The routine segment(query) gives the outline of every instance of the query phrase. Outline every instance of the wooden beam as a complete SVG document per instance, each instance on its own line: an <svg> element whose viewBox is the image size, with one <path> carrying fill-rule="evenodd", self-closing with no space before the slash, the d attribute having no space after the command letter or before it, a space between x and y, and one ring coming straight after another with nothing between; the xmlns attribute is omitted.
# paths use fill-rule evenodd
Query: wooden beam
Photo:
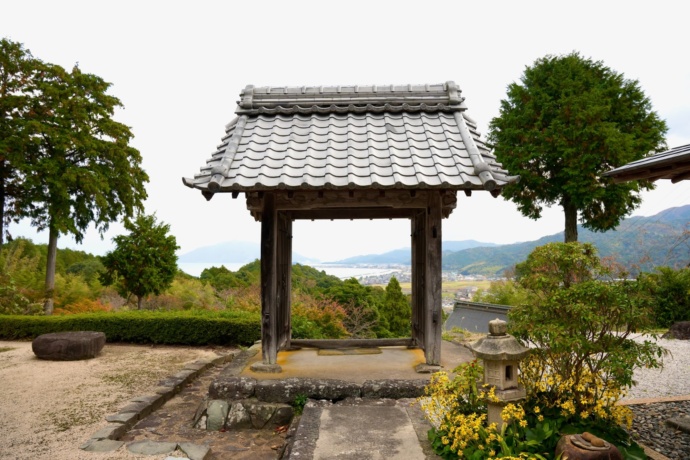
<svg viewBox="0 0 690 460"><path fill-rule="evenodd" d="M441 311L442 303L442 207L440 193L428 193L428 206L426 211L424 268L425 272L424 301L424 314L425 318L424 329L424 348L426 364L435 366L440 365L442 324L442 316Z"/></svg>
<svg viewBox="0 0 690 460"><path fill-rule="evenodd" d="M409 218L415 210L405 209L377 208L375 209L346 209L340 208L338 209L308 210L291 211L290 213L293 219L298 220L313 220L358 219L386 219Z"/></svg>
<svg viewBox="0 0 690 460"><path fill-rule="evenodd" d="M277 365L278 340L277 315L277 238L278 228L274 194L269 192L263 198L263 206L261 224L261 301L262 323L262 356L264 365Z"/></svg>
<svg viewBox="0 0 690 460"><path fill-rule="evenodd" d="M345 219L410 218L409 210L426 209L428 193L439 193L439 190L417 190L395 189L387 190L363 189L351 194L349 190L320 190L316 191L294 190L285 190L275 191L276 211L295 211L295 215L308 217L296 217L300 219ZM256 219L260 220L263 207L263 192L246 192L246 198L247 208ZM443 190L443 201L444 217L448 217L456 207L457 199L455 190ZM319 211L314 217L304 213Z"/></svg>
<svg viewBox="0 0 690 460"><path fill-rule="evenodd" d="M293 347L295 346L325 349L354 348L369 348L393 346L414 346L414 342L412 338L392 338L388 339L385 338L381 339L293 339L291 342Z"/></svg>

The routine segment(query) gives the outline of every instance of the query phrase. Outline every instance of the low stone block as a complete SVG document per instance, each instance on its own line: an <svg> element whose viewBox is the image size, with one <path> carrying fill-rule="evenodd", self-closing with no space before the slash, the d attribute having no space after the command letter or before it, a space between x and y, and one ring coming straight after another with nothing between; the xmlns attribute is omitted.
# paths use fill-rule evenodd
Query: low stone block
<svg viewBox="0 0 690 460"><path fill-rule="evenodd" d="M408 398L416 398L424 395L424 387L430 382L426 379L407 380L399 379L391 379L387 380L367 380L362 385L362 398L374 398L378 399L383 398L397 399Z"/></svg>
<svg viewBox="0 0 690 460"><path fill-rule="evenodd" d="M197 361L192 363L187 364L182 370L188 371L186 370L193 371L192 378L198 377L202 372L211 367L211 362L205 362L207 363Z"/></svg>
<svg viewBox="0 0 690 460"><path fill-rule="evenodd" d="M177 449L177 443L171 442L138 441L127 444L127 450L133 454L146 455L158 455L171 453Z"/></svg>
<svg viewBox="0 0 690 460"><path fill-rule="evenodd" d="M118 412L120 413L113 414L106 416L106 421L114 423L118 423L123 424L130 428L140 419L138 412Z"/></svg>
<svg viewBox="0 0 690 460"><path fill-rule="evenodd" d="M160 386L153 388L152 392L158 394L165 396L171 392L171 387L169 386L163 386L159 384Z"/></svg>
<svg viewBox="0 0 690 460"><path fill-rule="evenodd" d="M259 400L269 402L292 403L297 395L303 395L312 399L325 399L334 401L338 401L351 397L359 397L361 394L361 387L356 383L333 379L288 378L283 380L263 380L256 383L255 395Z"/></svg>
<svg viewBox="0 0 690 460"><path fill-rule="evenodd" d="M276 408L275 404L265 403L257 401L257 402L249 406L248 410L251 420L252 426L256 429L262 429L266 426L268 422L273 416L275 412Z"/></svg>
<svg viewBox="0 0 690 460"><path fill-rule="evenodd" d="M124 441L119 441L107 439L101 440L95 440L91 439L81 446L80 445L80 449L89 452L113 452L117 450L124 445Z"/></svg>
<svg viewBox="0 0 690 460"><path fill-rule="evenodd" d="M108 439L115 440L125 434L127 430L126 426L120 423L110 423L92 435L90 439L97 440L101 440Z"/></svg>
<svg viewBox="0 0 690 460"><path fill-rule="evenodd" d="M83 331L70 331L45 334L38 336L32 343L32 350L39 359L62 361L88 359L96 357L105 345L106 337L103 332Z"/></svg>
<svg viewBox="0 0 690 460"><path fill-rule="evenodd" d="M131 400L133 402L139 402L147 404L152 411L154 411L161 407L168 399L163 395L157 394L153 394L151 395L144 395L136 397Z"/></svg>
<svg viewBox="0 0 690 460"><path fill-rule="evenodd" d="M209 397L212 399L237 400L250 398L254 396L255 388L257 383L256 379L245 377L219 377L210 384L209 389Z"/></svg>
<svg viewBox="0 0 690 460"><path fill-rule="evenodd" d="M272 417L269 421L267 425L272 427L273 426L282 426L286 425L290 423L294 416L294 408L291 406L286 404L282 404L277 406L274 413Z"/></svg>
<svg viewBox="0 0 690 460"><path fill-rule="evenodd" d="M231 362L235 357L238 352L234 352L229 354L219 356L212 359L211 362L214 365L222 365Z"/></svg>
<svg viewBox="0 0 690 460"><path fill-rule="evenodd" d="M148 404L144 402L131 402L120 409L120 412L135 412L139 414L140 418L144 418L154 411L153 410L152 407Z"/></svg>
<svg viewBox="0 0 690 460"><path fill-rule="evenodd" d="M233 430L245 429L252 428L252 420L244 401L234 401L231 406L225 424L226 428Z"/></svg>
<svg viewBox="0 0 690 460"><path fill-rule="evenodd" d="M229 410L229 404L227 401L219 400L212 400L208 402L207 413L207 431L217 431L223 428L225 425Z"/></svg>
<svg viewBox="0 0 690 460"><path fill-rule="evenodd" d="M177 393L181 390L184 383L184 379L180 378L172 377L167 377L167 378L160 380L158 383L159 386L169 388L170 393L173 395Z"/></svg>

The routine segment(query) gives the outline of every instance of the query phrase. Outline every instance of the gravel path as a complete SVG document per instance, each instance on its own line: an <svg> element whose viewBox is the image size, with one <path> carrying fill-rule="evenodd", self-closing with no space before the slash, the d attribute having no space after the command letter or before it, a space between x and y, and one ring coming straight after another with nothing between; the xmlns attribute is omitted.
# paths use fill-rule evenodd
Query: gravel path
<svg viewBox="0 0 690 460"><path fill-rule="evenodd" d="M656 402L629 405L635 415L632 431L637 440L673 460L685 460L690 459L690 434L684 433L666 426L665 422L670 418L685 416L690 417L690 401ZM690 341L684 340L673 340L659 339L657 343L669 351L663 369L640 369L635 372L634 379L637 383L630 391L625 401L632 402L638 400L650 398L668 398L690 396Z"/></svg>
<svg viewBox="0 0 690 460"><path fill-rule="evenodd" d="M0 459L33 460L122 460L141 458L124 450L102 454L81 451L79 447L94 433L106 425L105 416L114 413L132 397L144 394L160 380L180 370L185 364L199 359L216 357L221 350L192 347L177 347L107 344L96 359L77 361L48 361L36 359L31 349L31 342L0 342Z"/></svg>
<svg viewBox="0 0 690 460"><path fill-rule="evenodd" d="M638 369L634 375L634 380L638 383L630 390L626 399L653 398L676 396L690 395L690 340L676 340L658 339L658 344L670 352L664 359L665 363L663 369ZM636 340L643 340L643 338L636 338Z"/></svg>

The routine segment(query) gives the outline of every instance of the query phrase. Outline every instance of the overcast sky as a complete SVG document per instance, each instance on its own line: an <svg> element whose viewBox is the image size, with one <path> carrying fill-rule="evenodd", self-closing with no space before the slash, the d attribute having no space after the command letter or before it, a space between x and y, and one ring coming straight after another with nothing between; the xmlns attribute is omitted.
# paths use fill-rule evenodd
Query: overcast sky
<svg viewBox="0 0 690 460"><path fill-rule="evenodd" d="M183 186L181 177L193 177L213 152L234 112L239 93L246 86L437 83L453 80L461 87L470 114L484 134L511 82L518 81L525 67L547 54L566 54L575 50L639 81L655 110L669 124L668 147L690 144L690 61L687 57L687 19L690 8L685 2L585 1L572 2L496 1L281 1L269 2L39 1L23 0L3 3L0 16L0 36L23 43L38 58L70 68L77 62L83 71L99 75L113 84L111 91L126 107L115 118L131 127L135 135L132 145L140 150L149 179L146 211L169 223L183 254L197 248L228 240L259 241L260 225L249 216L243 197L233 200L229 194L218 194L208 203L198 191ZM503 244L531 240L563 230L562 209L547 209L539 222L522 217L513 203L491 197L488 192L475 192L469 199L460 192L457 209L444 223L443 240L472 239ZM295 222L293 248L301 254L323 260L333 260L357 254L379 253L409 245L409 220L395 221ZM643 205L632 215L652 215L664 209L690 203L690 181L674 185L662 180L655 191L645 193ZM103 240L93 230L79 247L68 237L62 237L58 245L102 254L113 248L111 238L124 230L116 224ZM48 238L27 225L13 225L11 232L44 243Z"/></svg>

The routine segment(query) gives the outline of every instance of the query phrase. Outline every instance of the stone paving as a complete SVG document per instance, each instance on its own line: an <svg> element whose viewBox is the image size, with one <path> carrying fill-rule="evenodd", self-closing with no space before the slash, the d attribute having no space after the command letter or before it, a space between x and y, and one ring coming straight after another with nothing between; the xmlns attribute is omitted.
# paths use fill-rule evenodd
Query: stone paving
<svg viewBox="0 0 690 460"><path fill-rule="evenodd" d="M83 444L82 449L94 452L108 452L125 449L133 455L164 459L214 460L222 459L272 460L282 458L331 459L337 450L343 451L342 459L377 458L426 459L436 458L426 440L425 434L429 427L419 409L413 407L414 399L363 398L354 394L337 403L309 400L303 416L294 418L291 424L268 429L251 429L234 430L223 428L213 431L193 427L200 418L200 411L209 405L209 388L233 378L240 382L252 380L246 377L238 377L255 351L251 349L238 355L230 355L213 361L197 361L186 366L182 371L165 379L149 394L134 398L117 413L107 416L108 424ZM690 401L661 402L650 400L642 404L630 404L637 417L633 430L641 442L657 450L650 452L650 459L690 459L690 434L682 432L690 419ZM413 440L412 431L416 433L415 445L400 449L392 444L377 442L391 437L380 433L379 427L389 426L386 432L408 433L399 440ZM359 451L347 443L352 437L351 430L359 430L368 451ZM680 422L674 427L663 424L671 414ZM295 390L293 379L285 379L286 392ZM387 419L379 423L374 415ZM365 388L365 382L354 386Z"/></svg>

